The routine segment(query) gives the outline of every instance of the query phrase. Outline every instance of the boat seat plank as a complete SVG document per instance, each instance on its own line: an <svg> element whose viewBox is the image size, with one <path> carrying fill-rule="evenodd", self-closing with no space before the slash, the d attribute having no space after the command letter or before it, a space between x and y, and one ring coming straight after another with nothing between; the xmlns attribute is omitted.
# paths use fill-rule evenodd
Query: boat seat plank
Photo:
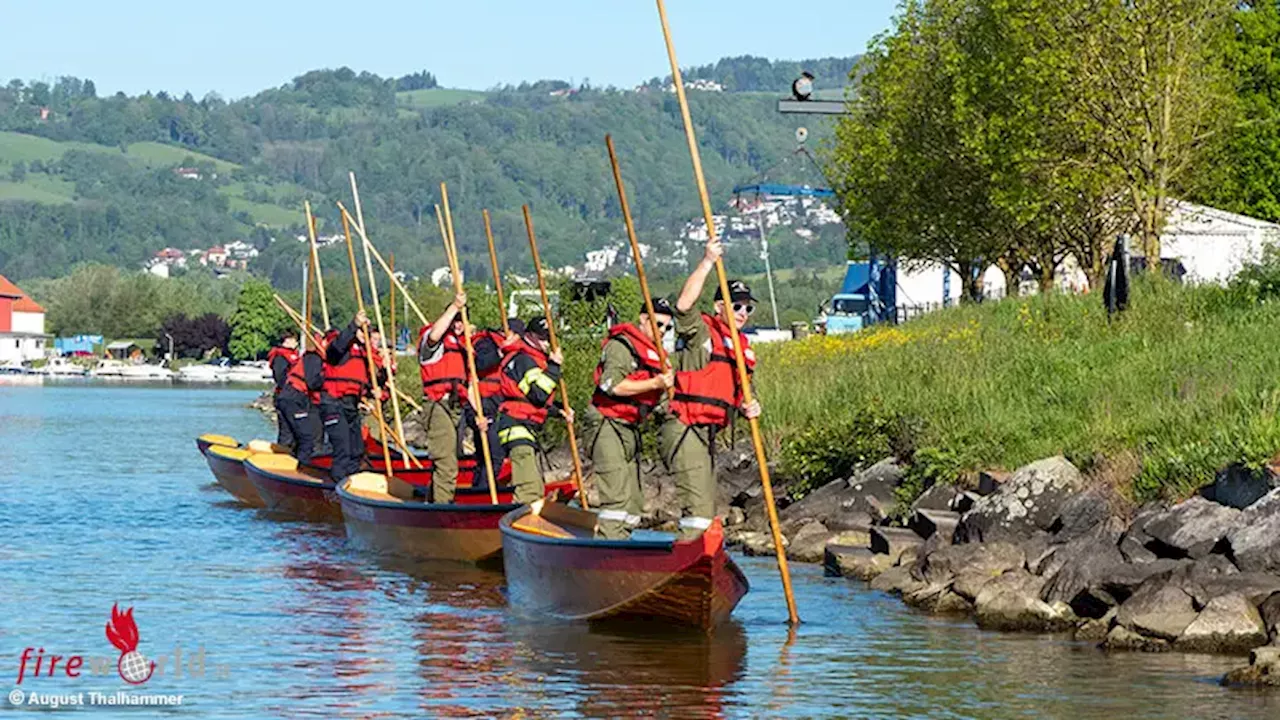
<svg viewBox="0 0 1280 720"><path fill-rule="evenodd" d="M580 536L539 516L526 515L512 524L513 529L539 536L560 539L573 539Z"/></svg>

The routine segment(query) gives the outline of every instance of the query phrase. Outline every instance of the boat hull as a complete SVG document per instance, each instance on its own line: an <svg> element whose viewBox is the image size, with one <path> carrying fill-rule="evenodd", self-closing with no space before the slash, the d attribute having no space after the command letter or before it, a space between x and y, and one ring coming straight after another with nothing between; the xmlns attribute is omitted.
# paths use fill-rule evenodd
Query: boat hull
<svg viewBox="0 0 1280 720"><path fill-rule="evenodd" d="M256 489L267 510L314 522L341 522L341 509L337 501L334 483L327 475L312 471L289 469L265 468L255 462L255 457L243 462L246 474Z"/></svg>
<svg viewBox="0 0 1280 720"><path fill-rule="evenodd" d="M709 630L727 619L749 588L746 577L724 550L723 531L718 522L695 540L650 539L621 541L596 540L590 537L561 538L532 535L513 526L531 510L523 507L505 516L500 524L509 598L512 607L525 614L573 621L654 620ZM542 510L544 517L557 512L549 505Z"/></svg>
<svg viewBox="0 0 1280 720"><path fill-rule="evenodd" d="M207 433L201 435L196 438L196 445L201 454L205 453L209 446L214 445L219 445L227 447L240 447L240 443L233 438L224 435Z"/></svg>
<svg viewBox="0 0 1280 720"><path fill-rule="evenodd" d="M387 497L377 497L353 491L342 485L337 490L348 537L354 546L366 551L425 560L441 560L483 564L500 563L502 551L502 536L498 526L503 516L521 506L513 501L513 487L498 488L498 505L491 504L487 489L459 488L452 504L409 502ZM569 496L572 492L572 482L548 484L547 493L549 497Z"/></svg>
<svg viewBox="0 0 1280 720"><path fill-rule="evenodd" d="M264 507L264 503L254 484L250 481L244 466L244 460L252 454L245 450L215 445L207 447L204 456L219 486L226 490L239 501L248 506L258 508Z"/></svg>

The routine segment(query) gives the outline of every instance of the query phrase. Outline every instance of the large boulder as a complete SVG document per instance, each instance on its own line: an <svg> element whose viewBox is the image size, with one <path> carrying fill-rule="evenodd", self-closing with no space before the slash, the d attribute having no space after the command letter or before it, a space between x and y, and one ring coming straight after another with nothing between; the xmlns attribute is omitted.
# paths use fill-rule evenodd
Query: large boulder
<svg viewBox="0 0 1280 720"><path fill-rule="evenodd" d="M870 534L870 548L877 553L888 554L895 562L905 549L918 547L925 541L912 531L906 528L880 527L872 528Z"/></svg>
<svg viewBox="0 0 1280 720"><path fill-rule="evenodd" d="M960 520L960 514L946 510L918 509L910 517L907 524L910 529L922 538L930 539L937 535L947 544L951 543L956 528Z"/></svg>
<svg viewBox="0 0 1280 720"><path fill-rule="evenodd" d="M1183 589L1175 585L1149 581L1120 606L1116 616L1116 624L1136 633L1169 641L1176 640L1197 617L1192 597Z"/></svg>
<svg viewBox="0 0 1280 720"><path fill-rule="evenodd" d="M912 510L931 510L948 511L953 510L953 504L958 496L962 495L963 490L953 485L937 483L923 492L912 505Z"/></svg>
<svg viewBox="0 0 1280 720"><path fill-rule="evenodd" d="M1242 668L1238 668L1227 673L1221 682L1226 686L1253 686L1280 687L1280 647L1268 647L1254 648L1250 653L1250 665Z"/></svg>
<svg viewBox="0 0 1280 720"><path fill-rule="evenodd" d="M854 547L846 545L828 544L824 550L824 574L830 576L851 577L869 582L893 566L886 555L874 553L865 547Z"/></svg>
<svg viewBox="0 0 1280 720"><path fill-rule="evenodd" d="M975 618L978 626L987 629L1014 631L1060 631L1068 629L1074 625L1075 618L1039 599L1043 579L1017 568L987 582L975 598Z"/></svg>
<svg viewBox="0 0 1280 720"><path fill-rule="evenodd" d="M871 581L870 588L901 596L913 592L925 587L925 584L913 578L910 572L910 567L900 565L891 568L883 572Z"/></svg>
<svg viewBox="0 0 1280 720"><path fill-rule="evenodd" d="M1241 516L1239 524L1226 535L1232 558L1241 570L1280 574L1280 489L1269 493L1245 510Z"/></svg>
<svg viewBox="0 0 1280 720"><path fill-rule="evenodd" d="M832 538L833 534L823 523L817 520L811 520L790 538L786 550L787 557L791 560L798 562L809 562L814 563L822 561L827 543Z"/></svg>
<svg viewBox="0 0 1280 720"><path fill-rule="evenodd" d="M1213 598L1190 625L1179 635L1174 644L1177 649L1192 652L1228 653L1242 653L1267 642L1267 633L1262 619L1253 603L1240 594L1234 593Z"/></svg>
<svg viewBox="0 0 1280 720"><path fill-rule="evenodd" d="M1150 519L1142 530L1153 539L1146 546L1159 556L1173 558L1189 557L1195 559L1209 555L1239 524L1241 511L1198 497L1194 497Z"/></svg>
<svg viewBox="0 0 1280 720"><path fill-rule="evenodd" d="M856 496L847 479L836 479L812 491L780 512L779 519L784 525L807 519L815 519L827 523L829 519L844 513L843 503L854 499ZM870 517L863 513L866 524L870 525Z"/></svg>
<svg viewBox="0 0 1280 720"><path fill-rule="evenodd" d="M1213 484L1205 488L1202 494L1205 498L1229 507L1243 510L1249 507L1272 491L1280 487L1280 479L1273 472L1263 471L1254 471L1240 465L1233 465L1218 473Z"/></svg>
<svg viewBox="0 0 1280 720"><path fill-rule="evenodd" d="M1117 624L1112 627L1101 645L1102 649L1109 650L1135 651L1146 652L1163 652L1168 650L1170 646L1169 641L1159 638L1149 637Z"/></svg>
<svg viewBox="0 0 1280 720"><path fill-rule="evenodd" d="M1146 546L1153 540L1145 531L1147 523L1164 512L1164 508L1156 504L1149 504L1138 511L1127 529L1123 533L1119 542L1119 550L1128 562L1135 563L1144 563L1158 560L1158 556Z"/></svg>
<svg viewBox="0 0 1280 720"><path fill-rule="evenodd" d="M1088 534L1058 548L1053 559L1060 567L1049 576L1041 596L1046 602L1062 601L1068 603L1079 616L1099 619L1120 602L1112 594L1101 587L1101 583L1116 567L1124 564L1124 559L1109 535Z"/></svg>
<svg viewBox="0 0 1280 720"><path fill-rule="evenodd" d="M1193 563L1188 560L1159 559L1149 563L1112 565L1098 582L1096 587L1112 596L1119 602L1123 602L1133 595L1139 587L1152 578L1162 576L1167 579L1173 571Z"/></svg>
<svg viewBox="0 0 1280 720"><path fill-rule="evenodd" d="M1280 644L1280 608L1280 591L1271 595L1258 606L1259 611L1269 635L1270 640L1274 643Z"/></svg>
<svg viewBox="0 0 1280 720"><path fill-rule="evenodd" d="M850 478L848 484L853 496L842 503L843 510L847 512L864 513L870 516L872 520L878 522L883 521L896 502L894 491L903 481L904 471L893 458L886 458Z"/></svg>
<svg viewBox="0 0 1280 720"><path fill-rule="evenodd" d="M1105 491L1100 488L1092 488L1075 495L1065 502L1049 530L1054 534L1054 542L1069 542L1087 534L1112 515L1110 501Z"/></svg>
<svg viewBox="0 0 1280 720"><path fill-rule="evenodd" d="M1022 568L1025 562L1025 557L1019 547L1010 543L994 542L976 545L977 550L955 571L952 589L956 594L970 601L974 601L983 588L990 582L1008 572Z"/></svg>
<svg viewBox="0 0 1280 720"><path fill-rule="evenodd" d="M957 530L957 540L969 542L1005 539L1019 540L1040 531L1047 531L1051 529L1068 500L1083 488L1083 479L1078 469L1063 457L1054 457L1032 463L1020 469L993 493L980 499L964 517Z"/></svg>

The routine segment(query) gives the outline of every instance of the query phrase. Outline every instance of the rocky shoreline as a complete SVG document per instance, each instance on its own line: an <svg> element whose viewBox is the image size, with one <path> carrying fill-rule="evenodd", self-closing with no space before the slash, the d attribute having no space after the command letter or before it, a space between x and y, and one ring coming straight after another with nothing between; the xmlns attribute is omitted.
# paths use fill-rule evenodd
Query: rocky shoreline
<svg viewBox="0 0 1280 720"><path fill-rule="evenodd" d="M1171 506L1151 504L1127 516L1107 488L1091 485L1068 460L1058 457L1038 461L1011 473L984 473L973 489L939 485L929 489L915 502L903 527L890 525L889 514L904 471L889 458L850 478L831 481L790 505L782 488L780 518L787 556L797 562L823 562L827 574L870 582L870 587L901 597L906 604L931 613L970 615L981 629L1069 634L1108 651L1182 652L1250 654L1250 665L1227 674L1223 683L1280 686L1280 468L1257 474L1233 467L1190 500ZM753 490L722 474L722 486L739 489L725 507L729 541L750 554L773 554L772 539Z"/></svg>
<svg viewBox="0 0 1280 720"><path fill-rule="evenodd" d="M971 616L981 629L1070 634L1074 639L1096 643L1103 651L1188 652L1248 655L1251 663L1225 675L1223 684L1280 686L1280 462L1259 473L1231 467L1193 498L1177 504L1126 508L1105 486L1089 482L1068 460L1059 456L1029 464L1012 473L984 472L971 487L934 485L917 498L904 522L894 525L895 491L905 481L904 469L890 457L848 478L834 479L793 502L786 487L775 487L785 550L791 562L823 563L826 574L860 580L925 612ZM739 451L718 454L717 512L726 522L728 543L756 556L774 554L754 458ZM674 479L656 462L644 463L645 527L673 530L680 514ZM565 449L550 452L548 477L566 477L571 466ZM404 418L410 444L420 441L416 413Z"/></svg>

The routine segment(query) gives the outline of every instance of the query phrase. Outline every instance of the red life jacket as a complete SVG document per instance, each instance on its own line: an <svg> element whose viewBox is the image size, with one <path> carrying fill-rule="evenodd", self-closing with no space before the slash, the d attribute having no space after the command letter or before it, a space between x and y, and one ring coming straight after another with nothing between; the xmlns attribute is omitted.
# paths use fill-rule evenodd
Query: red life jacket
<svg viewBox="0 0 1280 720"><path fill-rule="evenodd" d="M703 313L702 319L709 329L711 358L701 370L677 372L674 398L671 404L672 411L685 425L705 425L727 427L731 416L741 405L743 397L737 370L732 342L728 326L719 318ZM739 331L748 374L753 373L755 358L745 334Z"/></svg>
<svg viewBox="0 0 1280 720"><path fill-rule="evenodd" d="M290 369L295 365L299 363L300 355L297 349L291 349L280 346L273 346L270 350L267 357L268 366L273 368L275 359L280 356L286 360ZM278 395L282 389L282 385L277 384L274 389L274 393Z"/></svg>
<svg viewBox="0 0 1280 720"><path fill-rule="evenodd" d="M368 364L364 347L358 340L352 342L346 357L342 362L336 365L325 363L324 368L323 392L333 398L340 398L348 396L363 397L371 386L368 371Z"/></svg>
<svg viewBox="0 0 1280 720"><path fill-rule="evenodd" d="M505 371L508 366L519 354L528 354L543 371L548 367L548 359L545 353L529 344L522 337L504 354L500 369L500 390L502 398L500 412L514 420L539 425L544 424L548 416L547 406L538 407L529 401L519 387L519 383Z"/></svg>
<svg viewBox="0 0 1280 720"><path fill-rule="evenodd" d="M477 367L479 391L481 399L501 396L501 378L503 362L499 362L484 372ZM472 335L473 347L482 340L491 340L501 353L502 344L505 340L505 336L499 331L484 329Z"/></svg>
<svg viewBox="0 0 1280 720"><path fill-rule="evenodd" d="M307 355L316 355L315 351L310 350L300 356L297 361L290 365L286 380L287 385L308 398L312 404L318 404L320 399L320 391L311 391L308 387L305 372L305 359Z"/></svg>
<svg viewBox="0 0 1280 720"><path fill-rule="evenodd" d="M464 350L462 346L462 339L451 331L447 331L442 338L443 351L437 359L425 363L419 362L424 395L432 401L440 402L453 393L460 397L467 381L467 374ZM419 332L419 346L420 348L432 326L427 325Z"/></svg>
<svg viewBox="0 0 1280 720"><path fill-rule="evenodd" d="M628 397L617 397L604 392L599 385L604 368L603 360L598 364L593 377L594 391L591 404L604 416L628 424L635 425L642 421L662 399L663 391L655 390ZM631 353L638 368L628 375L625 379L645 381L662 374L659 354L656 345L635 325L627 323L612 326L602 346L602 350L610 341L619 340Z"/></svg>

